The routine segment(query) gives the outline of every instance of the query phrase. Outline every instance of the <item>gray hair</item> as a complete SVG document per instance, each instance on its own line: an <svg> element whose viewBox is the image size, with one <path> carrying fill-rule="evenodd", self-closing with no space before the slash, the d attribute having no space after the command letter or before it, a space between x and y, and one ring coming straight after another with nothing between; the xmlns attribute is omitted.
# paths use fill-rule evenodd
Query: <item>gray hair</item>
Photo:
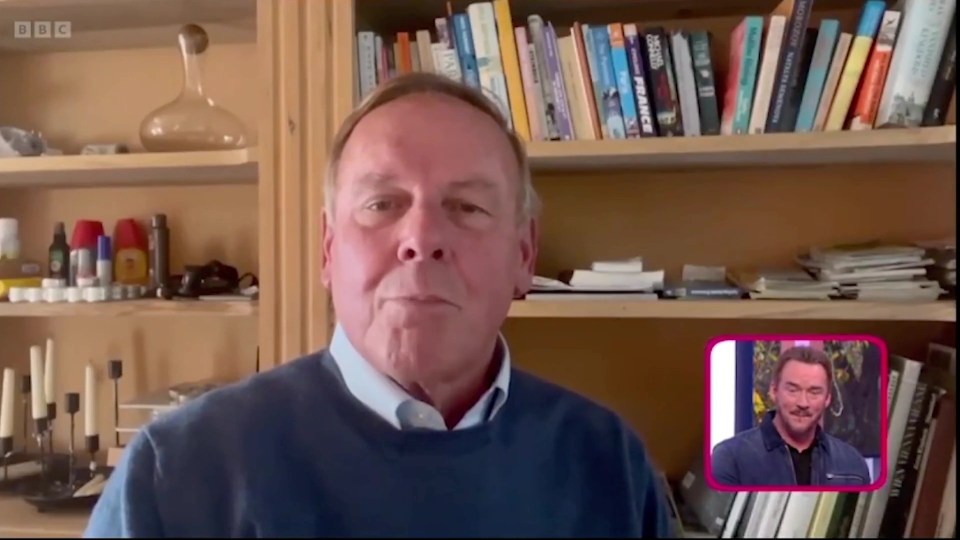
<svg viewBox="0 0 960 540"><path fill-rule="evenodd" d="M425 72L415 72L402 75L385 82L367 96L359 106L345 120L335 136L326 169L324 183L324 204L328 215L333 216L335 195L337 185L336 177L341 158L348 139L361 120L375 109L405 96L422 93L434 93L455 98L494 119L507 138L513 151L521 176L519 180L517 205L518 215L523 222L538 215L540 208L540 200L534 188L524 143L511 127L498 106L479 89L467 85L443 75Z"/></svg>

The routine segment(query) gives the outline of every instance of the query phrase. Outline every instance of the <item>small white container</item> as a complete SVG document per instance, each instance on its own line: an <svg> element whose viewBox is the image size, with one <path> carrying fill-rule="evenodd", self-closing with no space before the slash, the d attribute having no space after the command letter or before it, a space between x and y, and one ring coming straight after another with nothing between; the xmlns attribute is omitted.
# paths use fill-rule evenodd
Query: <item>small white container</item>
<svg viewBox="0 0 960 540"><path fill-rule="evenodd" d="M20 252L20 246L18 234L18 221L14 218L0 218L0 260L7 259L15 259L19 258Z"/></svg>

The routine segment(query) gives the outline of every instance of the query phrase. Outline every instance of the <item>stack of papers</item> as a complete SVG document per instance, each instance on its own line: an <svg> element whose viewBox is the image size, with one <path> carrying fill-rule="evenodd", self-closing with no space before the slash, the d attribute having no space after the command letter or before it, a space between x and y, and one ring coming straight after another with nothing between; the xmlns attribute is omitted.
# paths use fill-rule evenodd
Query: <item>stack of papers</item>
<svg viewBox="0 0 960 540"><path fill-rule="evenodd" d="M943 291L937 281L927 278L927 269L935 260L926 256L925 249L917 246L887 244L869 242L865 243L812 249L808 253L798 257L797 261L822 283L830 282L837 285L837 294L844 298L868 300L936 300Z"/></svg>
<svg viewBox="0 0 960 540"><path fill-rule="evenodd" d="M605 299L628 300L658 300L657 290L663 290L664 270L644 271L642 257L634 257L629 259L596 261L591 264L590 269L578 269L561 272L558 280L542 276L535 276L531 292L525 297L529 300L562 299L585 299L594 300Z"/></svg>
<svg viewBox="0 0 960 540"><path fill-rule="evenodd" d="M809 274L801 269L795 268L769 268L765 269L732 271L728 273L728 279L742 289L748 292L751 299L782 299L829 300L832 295L836 294L837 283L829 281L819 281Z"/></svg>
<svg viewBox="0 0 960 540"><path fill-rule="evenodd" d="M917 246L924 249L927 257L933 260L933 265L928 268L928 277L937 281L942 288L946 290L955 292L956 286L956 251L955 238L943 239L930 241L916 242Z"/></svg>

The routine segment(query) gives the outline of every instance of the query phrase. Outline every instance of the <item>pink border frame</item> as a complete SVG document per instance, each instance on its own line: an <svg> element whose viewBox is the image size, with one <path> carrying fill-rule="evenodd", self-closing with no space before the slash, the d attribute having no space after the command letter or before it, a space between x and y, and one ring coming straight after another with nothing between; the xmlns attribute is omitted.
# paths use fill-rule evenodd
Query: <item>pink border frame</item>
<svg viewBox="0 0 960 540"><path fill-rule="evenodd" d="M705 369L705 382L704 423L705 427L703 448L705 477L708 485L715 490L725 492L739 492L743 491L756 492L871 492L880 489L887 481L888 457L887 452L888 408L886 399L888 382L888 350L884 341L876 336L861 334L732 334L713 337L706 345L704 365ZM711 419L710 409L711 397L711 352L718 343L725 341L783 341L781 340L838 341L867 341L877 346L880 352L880 437L880 463L878 480L866 486L798 486L786 485L776 486L756 485L730 486L718 483L713 477L710 449Z"/></svg>

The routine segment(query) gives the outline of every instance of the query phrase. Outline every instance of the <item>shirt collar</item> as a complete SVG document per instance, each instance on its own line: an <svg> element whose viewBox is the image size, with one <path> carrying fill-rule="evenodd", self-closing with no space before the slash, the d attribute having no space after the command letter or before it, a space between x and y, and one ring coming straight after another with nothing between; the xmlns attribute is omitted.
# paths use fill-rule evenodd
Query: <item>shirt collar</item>
<svg viewBox="0 0 960 540"><path fill-rule="evenodd" d="M435 411L431 406L415 399L400 386L380 372L361 355L349 340L342 326L338 323L335 328L329 348L331 354L350 393L365 405L396 428L401 429L401 415L410 410L421 410L428 409ZM493 418L506 401L510 381L511 365L510 351L502 334L498 334L497 352L500 356L500 368L492 384L453 429L461 429L478 425Z"/></svg>
<svg viewBox="0 0 960 540"><path fill-rule="evenodd" d="M776 409L770 409L764 415L760 427L764 442L767 450L772 450L780 445L787 446L786 442L780 434L773 422L776 413ZM810 447L819 446L827 451L827 446L822 435L822 428L818 425L815 431L814 440Z"/></svg>

